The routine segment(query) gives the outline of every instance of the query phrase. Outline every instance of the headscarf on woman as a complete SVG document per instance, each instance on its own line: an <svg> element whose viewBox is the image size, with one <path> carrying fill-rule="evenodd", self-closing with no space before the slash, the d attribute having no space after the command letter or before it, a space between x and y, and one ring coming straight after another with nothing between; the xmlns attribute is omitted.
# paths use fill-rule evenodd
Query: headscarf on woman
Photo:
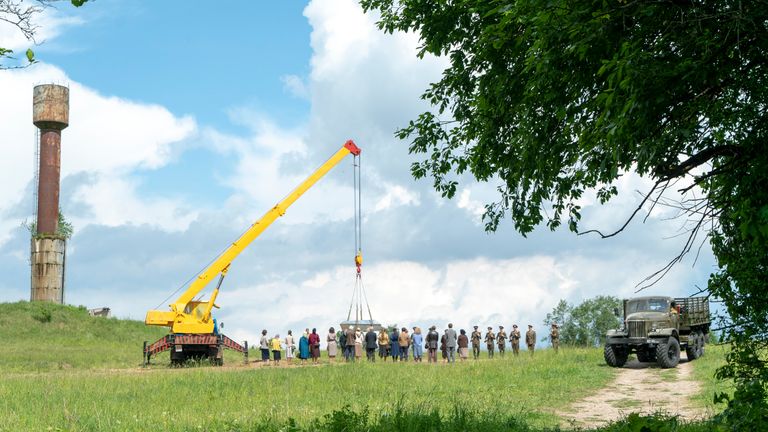
<svg viewBox="0 0 768 432"><path fill-rule="evenodd" d="M299 356L302 364L308 359L310 355L309 340L306 330L302 335L299 342Z"/></svg>

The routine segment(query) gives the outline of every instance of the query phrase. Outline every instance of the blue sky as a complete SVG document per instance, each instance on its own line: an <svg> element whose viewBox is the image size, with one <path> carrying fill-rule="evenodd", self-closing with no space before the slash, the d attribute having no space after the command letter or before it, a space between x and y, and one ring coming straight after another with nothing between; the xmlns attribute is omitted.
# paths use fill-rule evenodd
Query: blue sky
<svg viewBox="0 0 768 432"><path fill-rule="evenodd" d="M309 41L311 28L302 13L307 2L295 1L268 2L264 1L241 2L204 7L186 1L132 2L113 0L100 0L74 12L87 24L68 27L62 35L37 49L39 57L66 70L71 79L88 83L90 87L106 94L128 95L135 101L161 104L175 113L191 114L221 128L235 127L228 120L228 110L233 107L250 106L260 110L268 110L280 123L291 123L297 119L306 119L309 107L307 101L287 95L280 78L290 74L307 77L311 52Z"/></svg>
<svg viewBox="0 0 768 432"><path fill-rule="evenodd" d="M47 12L40 25L46 42L35 49L40 63L27 69L0 72L0 146L6 156L0 162L0 253L0 301L26 300L29 294L29 235L19 224L32 218L34 128L30 121L32 86L53 81L71 86L70 127L63 132L61 207L77 228L68 245L67 303L110 307L119 316L140 319L200 268L351 137L363 149L364 277L374 317L388 324L443 325L452 320L460 327L532 323L539 326L561 297L575 303L596 295L632 296L637 283L670 260L683 244L677 235L684 224L669 208L657 207L645 223L635 222L620 236L606 240L541 229L522 239L507 222L494 234L485 234L480 218L483 204L494 199L495 185L462 177L457 197L449 202L434 192L429 181L414 181L410 174L411 154L392 132L428 108L418 96L439 77L447 61L437 58L416 59L417 35L383 34L353 0L313 0L309 2L220 2L213 11L188 2L99 0L77 10L67 7ZM351 168L349 159L337 167L235 261L219 298L219 315L234 338L253 340L263 327L282 333L307 327L325 329L345 318L354 285ZM627 174L616 183L622 194L605 207L586 195L582 203L585 228L616 229L637 204L650 181ZM691 256L648 293L687 295L704 284L715 263L706 245L696 263ZM0 45L25 50L27 43L0 27Z"/></svg>

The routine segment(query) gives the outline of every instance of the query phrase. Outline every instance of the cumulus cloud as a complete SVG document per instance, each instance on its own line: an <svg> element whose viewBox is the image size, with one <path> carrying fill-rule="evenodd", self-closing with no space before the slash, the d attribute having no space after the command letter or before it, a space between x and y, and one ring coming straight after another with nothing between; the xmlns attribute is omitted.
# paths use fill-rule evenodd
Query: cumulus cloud
<svg viewBox="0 0 768 432"><path fill-rule="evenodd" d="M53 39L59 35L68 27L77 26L86 23L81 17L73 16L68 16L58 9L54 7L43 7L32 1L25 1L20 4L24 7L36 8L39 12L32 14L32 24L36 27L34 40L28 40L23 33L16 26L4 21L0 23L0 47L12 50L16 52L23 51L30 47L34 49L35 43L43 43L48 40Z"/></svg>
<svg viewBox="0 0 768 432"><path fill-rule="evenodd" d="M69 302L111 306L117 315L140 318L195 273L351 137L363 149L364 281L374 317L387 324L420 325L455 323L459 326L538 324L562 297L574 303L598 294L631 295L638 281L664 264L677 250L677 242L661 240L673 231L659 214L645 225L633 224L619 237L607 241L538 229L523 239L505 222L496 234L485 234L480 219L484 204L495 198L495 186L466 181L455 200L445 200L432 189L431 182L412 180L407 144L395 139L392 133L428 107L418 95L438 78L447 63L444 58L417 59L418 36L411 34L386 35L375 27L376 17L364 14L355 0L312 0L304 12L312 28L310 70L306 82L293 75L284 75L284 86L297 97L304 92L312 107L307 123L281 126L266 113L232 108L229 118L247 132L236 134L208 126L199 128L193 119L175 115L160 107L104 96L72 83L72 126L63 133L67 175L79 179L71 196L72 205L82 206L85 225L71 243L72 256L68 260ZM323 332L346 318L354 284L352 213L352 166L349 158L328 174L233 263L220 295L218 316L233 337L255 341L262 327L274 332L315 326ZM222 208L191 210L172 195L141 196L132 172L162 168L187 148L189 137L197 137L214 156L230 162L217 178L229 193ZM10 75L11 81L0 82L0 94L12 94L13 104L0 104L0 115L14 121L0 125L0 135L22 143L9 149L19 154L0 170L0 179L13 186L0 191L0 203L17 203L30 181L34 140L30 102L31 84L52 77L28 74L54 71L53 77L65 82L64 73L48 66ZM645 187L645 180L628 176L620 180L623 194L607 208L585 200L584 219L590 228L611 229L630 214L640 199L630 192ZM705 281L713 260L706 250L702 265L693 270L687 266L677 266L656 292L684 294ZM8 228L12 238L0 253L9 262L22 259L28 244L19 230ZM120 137L112 137L110 130L121 130Z"/></svg>
<svg viewBox="0 0 768 432"><path fill-rule="evenodd" d="M308 97L309 91L306 85L303 80L299 76L295 75L286 75L281 77L284 87L292 96L299 98L304 99Z"/></svg>
<svg viewBox="0 0 768 432"><path fill-rule="evenodd" d="M61 177L63 183L70 176L88 174L87 179L74 194L74 202L88 206L92 211L80 216L74 215L82 228L83 224L162 223L173 220L180 221L182 227L190 220L189 215L181 215L184 211L179 200L158 197L148 200L138 194L129 176L132 172L159 168L172 160L175 152L184 151L178 145L196 133L196 122L190 117L177 117L161 106L136 103L122 98L104 96L82 84L71 81L64 72L55 66L39 64L27 69L4 72L0 85L3 102L0 106L2 148L4 155L1 161L0 180L4 186L0 191L0 215L18 206L31 191L28 185L33 181L35 171L36 129L32 124L32 88L39 83L56 83L70 86L70 125L62 133ZM0 216L0 243L8 237L9 229L20 222Z"/></svg>

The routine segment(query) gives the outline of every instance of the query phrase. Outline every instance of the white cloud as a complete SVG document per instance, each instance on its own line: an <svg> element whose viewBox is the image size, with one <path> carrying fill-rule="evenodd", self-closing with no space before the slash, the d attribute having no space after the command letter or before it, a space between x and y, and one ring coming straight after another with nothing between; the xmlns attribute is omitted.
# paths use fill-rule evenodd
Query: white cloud
<svg viewBox="0 0 768 432"><path fill-rule="evenodd" d="M0 88L3 99L0 105L0 138L0 146L4 156L0 162L0 181L4 186L0 191L0 214L19 205L35 173L36 129L32 123L32 88L38 83L56 83L70 86L70 126L62 131L61 182L68 176L85 173L94 183L84 186L74 194L82 202L91 207L94 218L79 219L79 228L91 223L112 225L121 220L126 223L131 216L141 216L135 221L163 225L170 220L188 221L189 217L181 216L181 203L173 199L152 199L150 203L139 195L126 177L135 169L154 169L165 165L172 159L174 147L197 131L195 121L189 117L177 117L161 106L141 104L114 97L106 97L79 83L71 81L61 69L45 64L39 64L27 69L3 72ZM19 221L4 219L0 222L0 244L7 239L9 229L17 225ZM118 212L133 209L118 217ZM120 192L108 190L113 187L118 187Z"/></svg>
<svg viewBox="0 0 768 432"><path fill-rule="evenodd" d="M416 206L420 205L420 202L418 194L409 190L402 186L393 184L384 184L385 194L379 198L374 206L374 212L386 210L395 207L406 205L412 205Z"/></svg>
<svg viewBox="0 0 768 432"><path fill-rule="evenodd" d="M86 23L81 17L75 16L67 16L59 9L52 7L40 7L36 2L30 1L25 1L21 4L25 7L36 7L41 12L33 14L31 25L36 27L34 41L28 40L24 35L16 26L4 21L0 21L0 47L12 50L20 54L28 48L34 49L34 43L43 43L56 37L64 31L68 27L80 25Z"/></svg>
<svg viewBox="0 0 768 432"><path fill-rule="evenodd" d="M542 255L511 259L497 259L479 258L454 261L433 265L410 261L379 262L364 269L365 288L374 319L384 324L445 326L451 321L459 328L468 328L472 325L503 325L508 328L514 323L541 327L544 316L554 308L561 298L575 304L596 295L628 296L633 294L635 281L652 268L652 263L638 263L636 255L630 253L608 259L575 255L560 257ZM271 333L317 327L323 335L330 326L338 327L339 322L346 319L354 285L354 270L350 267L337 267L331 270L315 273L300 281L293 283L283 278L220 293L219 303L225 306L221 315L229 322L228 332L241 340L255 341L261 328L268 328ZM685 292L674 284L681 283L684 272L675 272L665 281L671 288L663 292L673 295ZM616 273L616 268L626 269Z"/></svg>
<svg viewBox="0 0 768 432"><path fill-rule="evenodd" d="M281 77L284 87L292 96L303 99L307 98L309 94L309 90L304 82L299 76L295 75L286 75Z"/></svg>
<svg viewBox="0 0 768 432"><path fill-rule="evenodd" d="M471 198L472 191L472 187L465 187L461 192L457 204L458 208L465 209L472 216L476 224L480 225L482 221L482 217L485 212L484 202L479 201Z"/></svg>
<svg viewBox="0 0 768 432"><path fill-rule="evenodd" d="M129 179L108 175L99 176L95 182L81 186L75 193L73 198L75 202L87 205L91 210L88 217L73 218L74 225L80 227L87 225L93 221L105 226L138 225L146 224L159 227L168 231L174 231L185 230L197 216L198 212L186 209L186 205L181 200L170 198L141 198L141 194L137 190L137 184Z"/></svg>
<svg viewBox="0 0 768 432"><path fill-rule="evenodd" d="M74 193L73 199L93 212L92 220L114 228L104 230L111 235L123 234L139 243L155 241L190 246L173 256L196 270L228 240L212 246L211 238L244 228L296 186L349 138L353 138L363 150L363 182L366 241L374 244L367 251L364 278L374 317L387 323L444 325L450 320L459 326L540 323L561 297L575 302L598 294L629 295L637 282L665 263L657 243L663 231L653 224L653 230L601 243L582 237L536 233L526 241L506 228L491 236L477 227L483 204L497 194L490 184L465 184L454 202L438 197L428 181L414 182L410 174L407 144L393 138L393 131L428 108L417 96L439 77L448 60L428 56L421 61L415 56L419 41L414 34L387 35L375 28L376 16L364 15L355 0L312 0L304 12L313 28L311 43L314 51L307 83L290 74L282 79L289 91L306 92L312 107L308 123L281 127L267 114L236 108L229 113L233 122L249 129L246 134L228 134L210 127L200 130L199 138L225 159L235 161L218 177L233 190L224 208L206 213L210 220L192 222L197 231L174 232L156 241L158 231L141 226L119 229L115 226L149 224L167 231L187 225L197 214L172 197L144 198L130 172L164 166L185 148L182 142L197 132L194 120L176 116L164 109L103 96L73 83L72 126L64 131L63 149L70 152L65 165L68 174L85 173L94 180ZM282 333L314 325L323 332L346 317L354 282L354 266L337 266L338 257L327 257L345 247L336 235L349 231L346 222L352 218L352 166L349 157L295 203L277 227L238 259L219 298L222 309L217 312L231 336L255 342L262 327ZM13 102L0 104L0 117L13 122L0 124L1 145L19 154L0 170L0 179L13 187L0 189L0 203L15 203L31 177L34 129L31 123L31 83L53 78L22 73L0 83L0 95L11 94ZM113 306L115 313L141 318L148 304L109 292L92 298L84 291L70 293L76 301L98 301L97 306ZM597 228L613 227L620 215L629 214L639 200L629 192L614 201L615 206L590 213L588 222ZM691 270L680 266L667 278L662 292L685 293ZM165 274L145 298L160 300L173 290L159 292L185 276ZM165 267L160 258L150 256L137 258L130 268ZM104 266L124 265L130 251L110 255ZM100 258L77 254L81 268ZM626 177L623 191L644 185ZM66 81L64 73L47 66L54 79ZM126 271L124 281L139 276ZM88 245L80 242L79 251L88 252ZM167 248L158 248L170 260Z"/></svg>

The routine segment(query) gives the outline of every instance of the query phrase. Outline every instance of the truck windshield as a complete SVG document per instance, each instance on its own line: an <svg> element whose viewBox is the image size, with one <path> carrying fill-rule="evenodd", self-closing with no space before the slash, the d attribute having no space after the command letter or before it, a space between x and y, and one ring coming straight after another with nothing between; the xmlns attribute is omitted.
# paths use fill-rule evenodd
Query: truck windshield
<svg viewBox="0 0 768 432"><path fill-rule="evenodd" d="M627 314L638 312L650 311L661 312L667 312L669 308L668 300L664 298L652 298L648 299L644 299L630 300L627 305Z"/></svg>

